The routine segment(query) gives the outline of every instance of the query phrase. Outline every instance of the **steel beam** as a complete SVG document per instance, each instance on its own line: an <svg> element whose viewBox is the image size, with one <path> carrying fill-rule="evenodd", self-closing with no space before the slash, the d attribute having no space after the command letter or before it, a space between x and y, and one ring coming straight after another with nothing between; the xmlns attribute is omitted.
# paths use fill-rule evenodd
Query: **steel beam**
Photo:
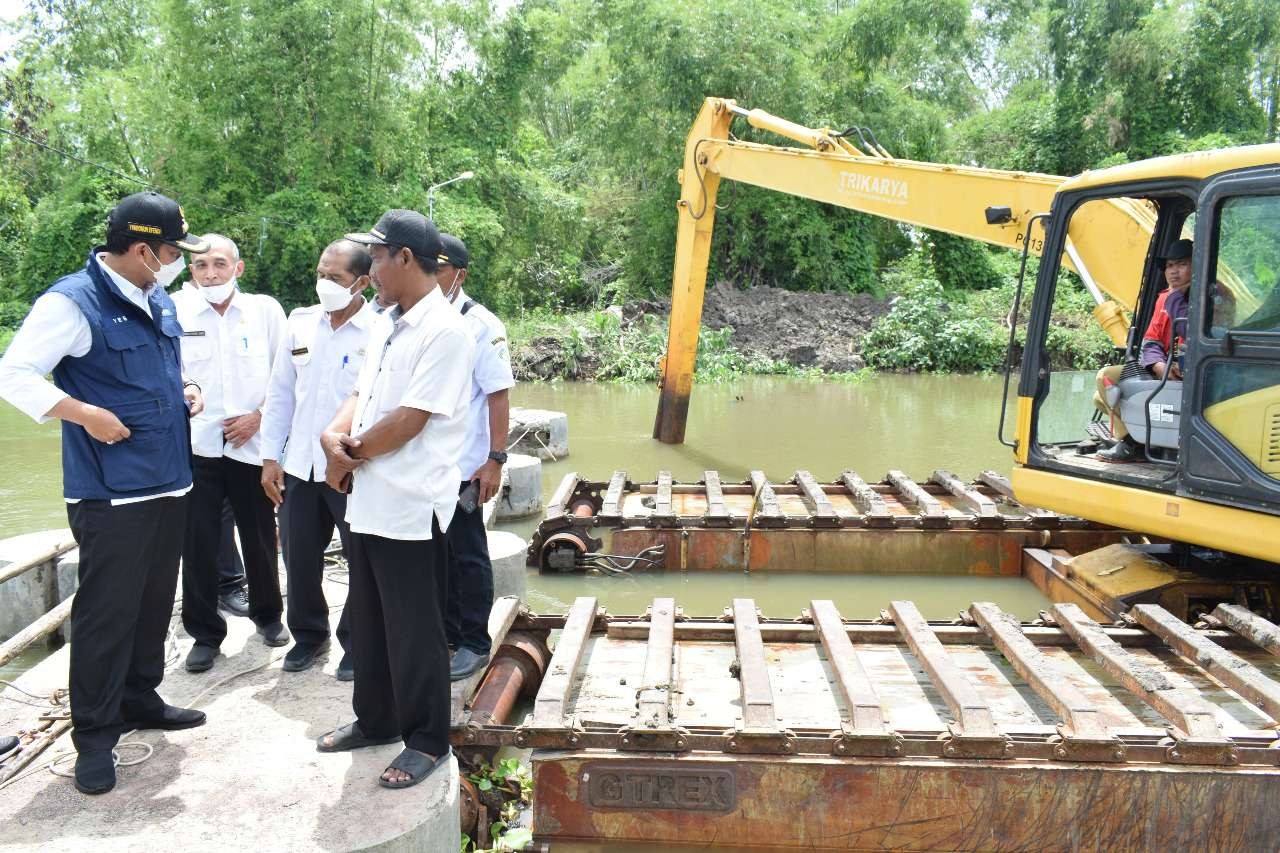
<svg viewBox="0 0 1280 853"><path fill-rule="evenodd" d="M971 604L969 611L980 629L990 638L996 648L1035 692L1044 699L1063 722L1058 728L1062 739L1058 757L1070 760L1116 762L1125 761L1125 751L1121 742L1108 728L1101 713L1064 675L1058 666L1025 635L1017 619L989 601Z"/></svg>
<svg viewBox="0 0 1280 853"><path fill-rule="evenodd" d="M991 709L973 684L956 665L914 603L909 601L891 601L890 610L895 625L956 719L951 726L951 742L943 754L961 757L1002 758L1008 753L1009 739L997 726Z"/></svg>
<svg viewBox="0 0 1280 853"><path fill-rule="evenodd" d="M1247 701L1259 707L1272 718L1273 725L1280 717L1280 685L1271 680L1253 665L1210 641L1160 606L1152 604L1138 604L1130 612L1137 622L1158 636L1185 658L1193 662L1242 696Z"/></svg>
<svg viewBox="0 0 1280 853"><path fill-rule="evenodd" d="M1211 616L1231 630L1272 654L1280 657L1280 628L1267 620L1238 605L1228 604L1218 604Z"/></svg>
<svg viewBox="0 0 1280 853"><path fill-rule="evenodd" d="M1170 747L1169 760L1177 762L1212 764L1232 764L1236 761L1234 749L1218 724L1214 708L1203 699L1177 687L1164 673L1152 667L1112 640L1076 604L1061 603L1053 605L1051 612L1058 625L1069 634L1084 651L1127 690L1142 699L1171 723L1176 746Z"/></svg>
<svg viewBox="0 0 1280 853"><path fill-rule="evenodd" d="M594 624L597 608L597 599L593 597L578 597L570 610L547 670L535 699L532 720L533 727L541 729L565 727L566 723L566 709L576 672L583 656Z"/></svg>

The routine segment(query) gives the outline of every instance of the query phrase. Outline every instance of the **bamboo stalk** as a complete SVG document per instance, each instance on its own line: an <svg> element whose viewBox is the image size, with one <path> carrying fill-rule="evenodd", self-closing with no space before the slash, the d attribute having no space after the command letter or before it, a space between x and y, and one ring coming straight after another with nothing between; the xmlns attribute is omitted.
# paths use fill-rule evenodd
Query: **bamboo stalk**
<svg viewBox="0 0 1280 853"><path fill-rule="evenodd" d="M34 642L50 634L61 626L67 619L72 611L73 594L0 646L0 666L7 664Z"/></svg>
<svg viewBox="0 0 1280 853"><path fill-rule="evenodd" d="M72 538L61 542L33 557L9 565L0 570L0 583L9 580L43 564L52 561L76 547L76 543Z"/></svg>

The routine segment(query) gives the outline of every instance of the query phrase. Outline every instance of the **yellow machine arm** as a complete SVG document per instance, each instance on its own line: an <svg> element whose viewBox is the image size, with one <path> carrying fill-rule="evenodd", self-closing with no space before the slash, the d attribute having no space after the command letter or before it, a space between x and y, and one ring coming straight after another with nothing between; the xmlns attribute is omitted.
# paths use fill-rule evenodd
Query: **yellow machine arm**
<svg viewBox="0 0 1280 853"><path fill-rule="evenodd" d="M668 346L662 370L661 395L653 436L666 443L683 443L695 362L719 181L726 178L1020 251L1033 215L1049 212L1054 194L1066 178L1041 174L966 167L894 159L872 139L860 139L861 146L829 130L808 128L758 110L744 110L729 99L707 98L688 135L680 177L681 191ZM1144 203L1114 200L1073 217L1065 265L1077 271L1096 301L1095 316L1116 345L1124 345L1128 322L1120 306L1132 310L1141 284L1140 275L1155 223L1155 211ZM730 139L729 127L735 117L744 117L751 125L809 146L805 149L751 143ZM1044 235L1038 220L1030 237L1030 250L1038 255Z"/></svg>

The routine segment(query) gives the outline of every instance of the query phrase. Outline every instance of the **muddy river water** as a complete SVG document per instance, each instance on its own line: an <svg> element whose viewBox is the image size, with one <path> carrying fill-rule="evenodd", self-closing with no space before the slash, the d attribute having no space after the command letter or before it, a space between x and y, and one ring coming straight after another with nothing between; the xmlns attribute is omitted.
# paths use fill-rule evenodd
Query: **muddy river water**
<svg viewBox="0 0 1280 853"><path fill-rule="evenodd" d="M567 472L575 471L585 478L606 480L614 468L624 468L634 480L653 480L660 469L670 470L677 480L698 481L706 469L718 470L724 482L741 481L751 468L763 469L771 479L786 480L798 469L809 469L819 481L831 481L846 467L875 482L893 467L922 480L939 467L968 479L988 468L1008 473L1011 455L994 437L1002 382L995 376L882 376L851 382L766 377L695 386L685 445L668 447L650 439L657 395L653 387L605 383L538 383L519 385L512 398L516 405L557 410L569 414L570 458L543 464L544 500ZM928 618L949 618L972 600L993 600L1020 617L1031 618L1047 601L1031 583L1019 579L845 576L801 574L653 575L629 577L529 576L529 605L536 611L564 610L578 595L596 595L613 614L640 613L656 595L672 595L689 614L719 614L734 597L754 597L768 616L793 617L814 597L832 598L847 617L871 618L894 597L914 599ZM0 403L0 449L6 462L0 481L0 537L67 525L61 498L59 432L56 423L37 426L5 403ZM527 537L537 517L500 525Z"/></svg>

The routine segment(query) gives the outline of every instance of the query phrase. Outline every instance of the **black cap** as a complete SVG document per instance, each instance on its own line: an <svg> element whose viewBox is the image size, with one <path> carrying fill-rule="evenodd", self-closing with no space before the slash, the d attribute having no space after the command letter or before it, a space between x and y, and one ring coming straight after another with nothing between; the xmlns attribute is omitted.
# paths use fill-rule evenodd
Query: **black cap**
<svg viewBox="0 0 1280 853"><path fill-rule="evenodd" d="M439 256L439 261L460 269L468 268L469 258L469 252L464 242L459 238L451 234L441 233L440 238L442 245L442 250Z"/></svg>
<svg viewBox="0 0 1280 853"><path fill-rule="evenodd" d="M195 253L204 253L210 248L208 243L190 234L182 207L173 199L153 191L146 191L127 196L114 207L108 217L107 234L125 234L143 240L157 239L181 249Z"/></svg>
<svg viewBox="0 0 1280 853"><path fill-rule="evenodd" d="M1193 253L1193 241L1189 239L1179 239L1170 244L1159 259L1163 261L1184 259L1191 258Z"/></svg>
<svg viewBox="0 0 1280 853"><path fill-rule="evenodd" d="M393 209L384 213L375 226L367 232L346 234L348 240L368 245L394 245L409 248L415 256L436 261L442 250L440 235L433 223L423 215L415 211L402 209Z"/></svg>

